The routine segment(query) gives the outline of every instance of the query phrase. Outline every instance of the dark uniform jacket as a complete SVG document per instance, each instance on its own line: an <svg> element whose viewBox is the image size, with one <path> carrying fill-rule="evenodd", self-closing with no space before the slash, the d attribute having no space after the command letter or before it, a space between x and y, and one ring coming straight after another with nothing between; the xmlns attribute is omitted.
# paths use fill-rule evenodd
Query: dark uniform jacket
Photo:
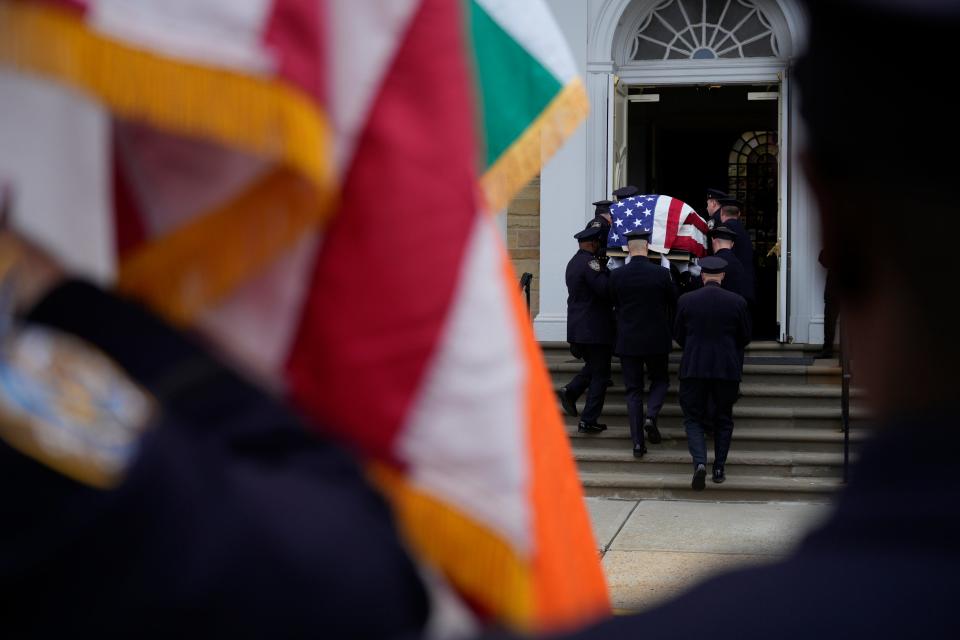
<svg viewBox="0 0 960 640"><path fill-rule="evenodd" d="M651 262L646 257L633 257L629 263L611 272L610 277L611 298L615 308L617 323L617 335L615 354L625 356L638 356L664 354L670 353L672 345L671 320L677 300L676 289L668 270Z"/></svg>
<svg viewBox="0 0 960 640"><path fill-rule="evenodd" d="M745 271L739 259L731 249L720 249L714 256L724 259L727 263L724 278L721 286L724 289L740 295L749 300L746 289L747 285Z"/></svg>
<svg viewBox="0 0 960 640"><path fill-rule="evenodd" d="M59 286L32 311L29 320L82 338L109 356L154 398L158 407L120 484L101 490L67 477L0 440L0 490L3 502L0 553L0 599L5 637L314 637L380 638L422 632L428 612L426 593L391 521L390 511L349 454L307 430L293 411L231 372L191 341L136 306L79 282Z"/></svg>
<svg viewBox="0 0 960 640"><path fill-rule="evenodd" d="M594 255L581 248L568 263L566 271L566 283L568 291L567 308L567 340L571 343L612 345L614 342L615 322L609 295L609 272Z"/></svg>
<svg viewBox="0 0 960 640"><path fill-rule="evenodd" d="M733 252L737 257L743 269L744 277L744 297L752 304L755 299L755 283L754 252L752 242L749 235L741 223L735 219L730 219L723 225L736 232L737 237L734 243Z"/></svg>
<svg viewBox="0 0 960 640"><path fill-rule="evenodd" d="M679 378L705 378L740 381L744 347L750 342L751 322L746 303L742 296L723 289L713 282L697 290L686 294L679 298L674 331L674 337L683 348Z"/></svg>

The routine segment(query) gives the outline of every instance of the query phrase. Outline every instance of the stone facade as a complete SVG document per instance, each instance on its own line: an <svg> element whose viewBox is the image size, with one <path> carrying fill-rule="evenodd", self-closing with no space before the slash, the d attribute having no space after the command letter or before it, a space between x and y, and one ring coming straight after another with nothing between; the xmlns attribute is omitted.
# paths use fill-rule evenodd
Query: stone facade
<svg viewBox="0 0 960 640"><path fill-rule="evenodd" d="M520 191L507 207L507 225L506 236L507 248L518 278L526 271L534 275L531 286L531 313L535 317L539 310L540 272L540 181L538 175Z"/></svg>

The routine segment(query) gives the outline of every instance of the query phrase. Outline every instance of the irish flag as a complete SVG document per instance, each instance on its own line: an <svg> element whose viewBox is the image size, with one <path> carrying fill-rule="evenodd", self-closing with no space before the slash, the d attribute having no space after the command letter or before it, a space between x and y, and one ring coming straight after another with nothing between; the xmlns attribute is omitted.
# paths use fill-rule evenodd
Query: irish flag
<svg viewBox="0 0 960 640"><path fill-rule="evenodd" d="M575 469L543 361L490 211L500 210L582 120L587 103L564 43L546 7L540 2L429 0L0 0L0 180L12 183L17 196L16 221L40 241L71 254L71 263L142 299L175 322L197 329L250 375L286 395L310 417L315 428L342 440L368 463L371 477L388 496L415 555L438 572L480 620L497 620L522 629L558 629L608 613L607 594Z"/></svg>

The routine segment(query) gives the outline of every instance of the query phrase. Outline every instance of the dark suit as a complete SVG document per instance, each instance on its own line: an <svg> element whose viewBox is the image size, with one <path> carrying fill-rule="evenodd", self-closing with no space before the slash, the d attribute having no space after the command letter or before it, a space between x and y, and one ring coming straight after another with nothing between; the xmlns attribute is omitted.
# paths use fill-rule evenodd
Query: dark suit
<svg viewBox="0 0 960 640"><path fill-rule="evenodd" d="M612 640L642 638L709 638L713 639L766 638L805 640L812 638L864 638L881 639L957 637L959 625L956 614L956 576L960 570L957 542L960 537L960 476L956 471L956 453L960 448L960 422L950 410L884 425L863 448L848 486L839 494L835 510L824 524L810 534L788 558L776 563L729 572L700 583L673 600L637 615L617 616L590 628L563 637L569 640Z"/></svg>
<svg viewBox="0 0 960 640"><path fill-rule="evenodd" d="M739 294L750 302L747 288L748 284L744 268L735 253L730 249L721 249L714 255L727 261L727 266L722 284L722 288L728 291Z"/></svg>
<svg viewBox="0 0 960 640"><path fill-rule="evenodd" d="M588 424L595 424L602 411L605 398L607 381L610 376L610 362L615 333L615 322L609 295L609 282L610 272L590 252L580 249L569 262L566 271L566 283L568 291L567 310L567 339L576 355L584 359L584 367L566 386L568 396L574 401L587 390L587 400L581 416L582 421Z"/></svg>
<svg viewBox="0 0 960 640"><path fill-rule="evenodd" d="M180 635L248 637L391 637L422 632L428 612L425 591L391 521L390 511L349 454L306 429L294 411L240 378L193 343L140 308L82 283L67 283L51 293L30 313L29 322L50 326L83 339L114 359L126 373L156 399L158 409L118 487L100 490L64 476L0 440L0 473L3 504L0 580L4 630L7 637L168 637ZM343 553L348 544L359 553Z"/></svg>
<svg viewBox="0 0 960 640"><path fill-rule="evenodd" d="M742 296L723 289L713 282L698 290L680 297L675 322L674 337L683 348L680 370L680 403L683 411L689 449L695 465L706 464L706 448L703 431L704 420L709 417L708 408L712 400L715 435L715 467L723 468L729 448L733 429L732 410L737 398L741 377L744 347L750 342L751 322L746 302Z"/></svg>
<svg viewBox="0 0 960 640"><path fill-rule="evenodd" d="M651 262L645 257L635 257L623 267L612 272L610 278L610 290L617 317L617 337L615 352L620 358L622 364L631 434L635 446L644 446L643 424L644 414L643 407L644 367L651 380L646 416L655 421L661 409L669 386L668 357L672 347L671 318L677 299L676 289L668 270Z"/></svg>

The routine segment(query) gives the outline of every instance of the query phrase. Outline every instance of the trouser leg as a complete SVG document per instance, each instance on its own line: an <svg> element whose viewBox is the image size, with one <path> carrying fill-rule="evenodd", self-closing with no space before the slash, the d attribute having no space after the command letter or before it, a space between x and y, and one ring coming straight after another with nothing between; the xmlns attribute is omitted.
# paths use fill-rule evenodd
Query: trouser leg
<svg viewBox="0 0 960 640"><path fill-rule="evenodd" d="M644 415L642 394L644 385L643 372L643 362L642 358L631 356L621 356L621 360L626 396L626 402L628 410L631 438L635 447L644 445L644 433L642 428Z"/></svg>
<svg viewBox="0 0 960 640"><path fill-rule="evenodd" d="M591 379L590 373L591 367L585 360L582 368L566 386L567 393L571 400L576 401L590 385Z"/></svg>
<svg viewBox="0 0 960 640"><path fill-rule="evenodd" d="M648 397L646 416L652 418L655 422L662 408L669 387L668 354L649 356L644 360L650 379L650 389Z"/></svg>
<svg viewBox="0 0 960 640"><path fill-rule="evenodd" d="M712 394L715 400L716 411L715 416L715 455L714 468L722 468L725 464L731 444L733 430L734 426L732 414L734 405L737 399L739 391L739 382L726 380L714 380L712 386Z"/></svg>
<svg viewBox="0 0 960 640"><path fill-rule="evenodd" d="M587 391L587 396L584 408L581 414L581 420L587 424L595 424L603 409L608 380L610 376L610 361L612 354L612 347L608 345L584 345L584 358L590 371L590 382Z"/></svg>
<svg viewBox="0 0 960 640"><path fill-rule="evenodd" d="M679 390L679 398L684 417L684 426L686 431L689 451L695 467L700 464L706 464L707 455L703 427L703 421L706 409L706 382L700 379L689 378L681 380Z"/></svg>

